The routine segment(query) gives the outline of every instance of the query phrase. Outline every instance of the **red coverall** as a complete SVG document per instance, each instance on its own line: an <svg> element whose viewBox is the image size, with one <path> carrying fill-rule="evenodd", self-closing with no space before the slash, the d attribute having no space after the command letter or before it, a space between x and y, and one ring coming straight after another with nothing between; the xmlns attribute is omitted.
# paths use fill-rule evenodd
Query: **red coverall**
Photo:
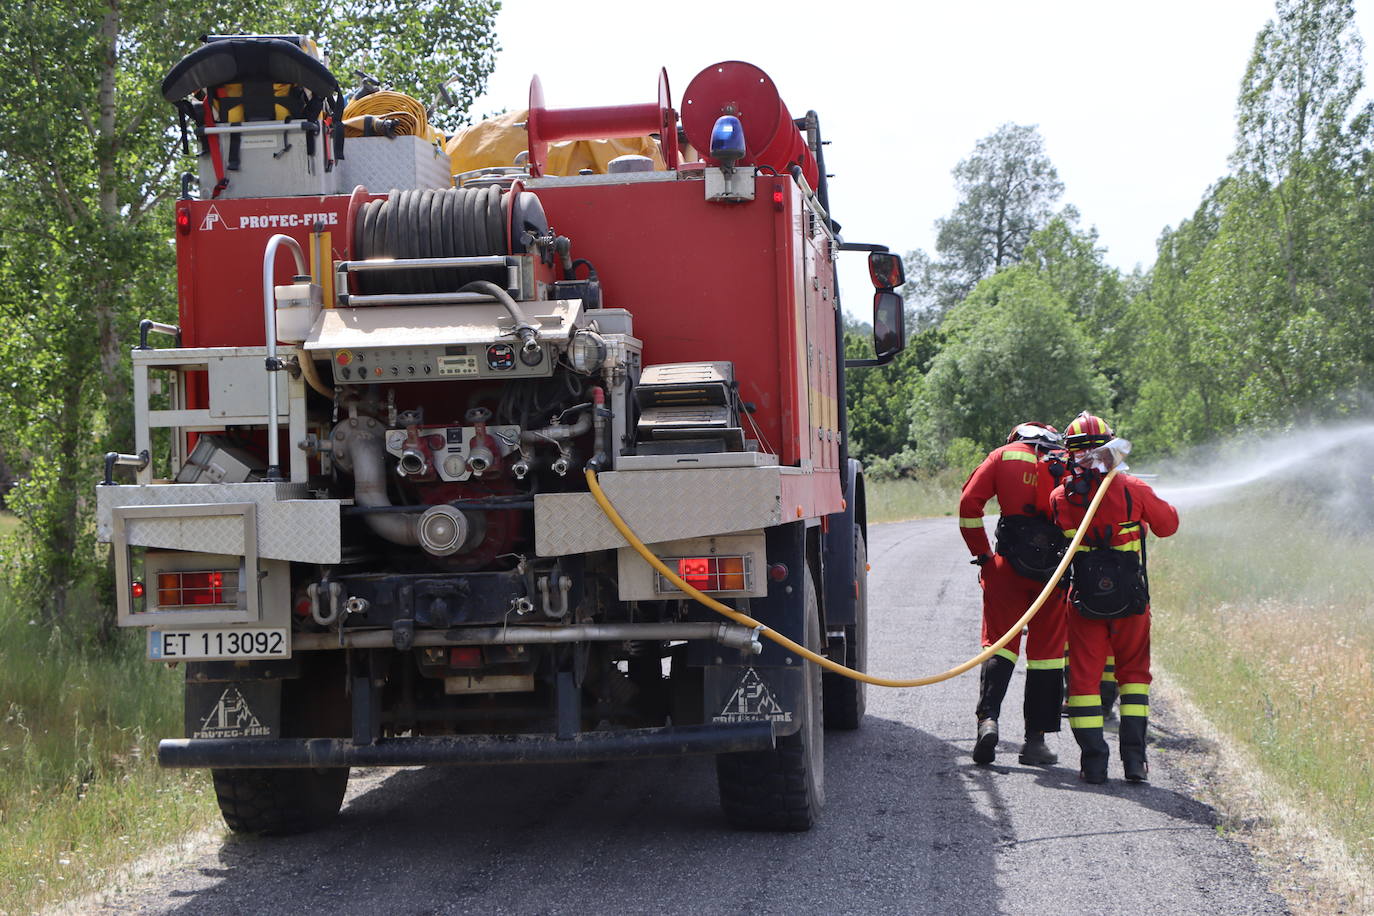
<svg viewBox="0 0 1374 916"><path fill-rule="evenodd" d="M982 518L986 503L995 496L1003 514L1049 517L1049 497L1056 483L1034 447L1021 441L994 449L963 486L959 510L961 532L972 555L993 555L982 567L980 578L983 590L982 647L987 647L999 639L1025 612L1042 591L1045 584L1015 572L1007 559L992 552ZM1059 732L1067 603L1064 590L1056 589L1029 624L1026 643L1027 685L1023 707L1028 731ZM979 719L999 717L1001 700L1020 651L1020 632L994 656L1010 662L990 671L986 668L977 714Z"/></svg>
<svg viewBox="0 0 1374 916"><path fill-rule="evenodd" d="M1087 619L1071 606L1067 614L1070 664L1069 698L1070 726L1083 752L1083 772L1105 775L1108 749L1102 736L1103 718L1099 684L1108 656L1114 655L1121 707L1120 748L1124 764L1135 760L1144 765L1150 674L1150 611L1113 620ZM1157 496L1147 483L1122 472L1112 482L1078 550L1105 548L1139 552L1147 531L1166 538L1178 531L1178 510ZM1101 481L1097 481L1089 493L1070 502L1063 485L1054 490L1051 499L1051 517L1070 538L1076 532Z"/></svg>

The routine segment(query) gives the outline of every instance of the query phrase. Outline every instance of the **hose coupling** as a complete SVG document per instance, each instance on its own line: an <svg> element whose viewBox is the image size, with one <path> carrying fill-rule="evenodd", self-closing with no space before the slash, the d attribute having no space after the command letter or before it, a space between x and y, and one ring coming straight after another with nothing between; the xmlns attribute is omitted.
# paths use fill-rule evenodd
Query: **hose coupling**
<svg viewBox="0 0 1374 916"><path fill-rule="evenodd" d="M397 475L403 477L420 477L428 475L431 469L429 457L423 449L416 447L406 447L402 452L397 465Z"/></svg>

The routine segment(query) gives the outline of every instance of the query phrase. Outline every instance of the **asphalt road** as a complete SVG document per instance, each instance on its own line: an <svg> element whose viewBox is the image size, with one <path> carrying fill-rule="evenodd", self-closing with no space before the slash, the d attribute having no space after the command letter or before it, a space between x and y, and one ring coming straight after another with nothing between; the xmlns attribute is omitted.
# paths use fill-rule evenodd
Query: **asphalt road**
<svg viewBox="0 0 1374 916"><path fill-rule="evenodd" d="M1223 837L1212 810L1186 794L1197 742L1166 708L1152 708L1151 785L1126 785L1114 758L1110 783L1090 788L1076 778L1076 748L1068 731L1050 739L1064 762L1048 769L1017 764L1022 673L1018 669L1003 719L1003 750L994 766L978 768L971 760L976 673L931 687L898 691L870 688L869 715L861 731L827 734L827 807L820 823L808 834L748 834L729 831L718 809L713 762L706 758L552 767L356 771L345 810L335 827L307 836L263 841L215 835L174 857L162 875L126 884L89 910L126 913L262 914L566 914L599 913L786 914L1267 914L1288 912L1282 900L1270 892L1244 846ZM870 533L872 670L904 677L943 670L976 652L979 607L975 573L951 519L874 526Z"/></svg>

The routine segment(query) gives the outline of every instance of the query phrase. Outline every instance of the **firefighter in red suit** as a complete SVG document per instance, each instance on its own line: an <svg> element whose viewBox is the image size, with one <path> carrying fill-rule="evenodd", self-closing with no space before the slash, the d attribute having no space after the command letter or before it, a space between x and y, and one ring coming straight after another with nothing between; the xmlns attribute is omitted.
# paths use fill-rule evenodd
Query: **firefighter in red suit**
<svg viewBox="0 0 1374 916"><path fill-rule="evenodd" d="M1110 485L1073 559L1068 619L1069 665L1069 723L1080 750L1080 778L1095 785L1106 781L1109 752L1103 733L1104 713L1100 684L1107 658L1114 655L1120 702L1119 750L1126 779L1135 783L1148 780L1146 745L1150 683L1150 618L1145 543L1148 532L1164 538L1178 531L1178 510L1157 496L1149 485L1137 478L1120 472ZM1072 467L1051 498L1051 516L1069 538L1076 533L1113 460L1098 450L1114 437L1111 428L1099 418L1084 412L1069 425L1064 436Z"/></svg>
<svg viewBox="0 0 1374 916"><path fill-rule="evenodd" d="M1056 472L1064 467L1060 436L1052 426L1025 422L1013 429L1005 445L991 452L964 484L959 509L960 530L979 567L983 596L982 644L986 649L1004 635L1035 601L1062 556L1065 540L1049 519L1049 497L1056 484ZM1066 602L1064 590L1056 589L1029 624L1026 642L1027 670L1024 701L1025 739L1019 758L1023 764L1048 765L1058 761L1045 742L1044 733L1060 731ZM973 754L974 762L985 765L995 760L1000 709L1020 651L1021 633L1017 633L1010 642L982 664L977 708L977 734ZM983 522L984 505L995 496L1000 508L996 553L991 550Z"/></svg>

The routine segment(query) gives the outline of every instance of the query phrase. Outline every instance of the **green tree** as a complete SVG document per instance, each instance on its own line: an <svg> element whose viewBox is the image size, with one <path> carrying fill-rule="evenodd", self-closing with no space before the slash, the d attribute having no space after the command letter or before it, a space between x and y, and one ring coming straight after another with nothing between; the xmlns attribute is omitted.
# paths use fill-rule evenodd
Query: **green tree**
<svg viewBox="0 0 1374 916"><path fill-rule="evenodd" d="M161 78L203 33L303 31L301 23L317 23L326 47L334 34L349 54L359 54L364 33L406 59L420 61L402 78L426 81L451 72L460 74L463 99L479 91L491 64L494 2L389 4L373 10L292 0L253 14L219 1L82 0L56 5L27 0L4 0L0 9L0 187L0 343L10 371L10 396L0 400L0 433L6 441L6 459L21 479L9 502L24 517L30 538L28 592L39 596L39 613L50 622L66 622L75 607L90 608L89 594L75 601L72 588L93 575L87 513L101 451L131 446L128 350L136 319L175 314L169 207L180 150L174 134L174 110L159 94ZM431 33L420 28L440 14L451 21ZM475 35L473 50L460 42Z"/></svg>
<svg viewBox="0 0 1374 916"><path fill-rule="evenodd" d="M1100 410L1111 398L1107 380L1095 369L1092 347L1067 303L1031 265L1022 265L991 276L950 312L942 326L948 342L933 360L912 413L912 434L918 446L942 454L946 445L958 438L970 439L985 450L1003 442L1008 430L1017 423L1030 420L1061 425L1083 408Z"/></svg>
<svg viewBox="0 0 1374 916"><path fill-rule="evenodd" d="M970 292L983 278L1020 261L1033 233L1048 224L1064 188L1044 148L1044 142L1035 126L1007 123L977 142L973 152L953 169L958 201L950 215L937 220L936 258L919 251L907 254L908 274L913 279L907 290L908 298L929 303L928 308L937 318ZM1067 207L1064 216L1072 223L1077 212Z"/></svg>
<svg viewBox="0 0 1374 916"><path fill-rule="evenodd" d="M432 107L431 122L448 132L469 121L469 108L483 90L499 49L494 26L500 0L413 0L378 3L374 0L295 0L300 12L280 17L284 24L321 37L340 82L348 86L355 70L360 70L382 81L387 88L406 93Z"/></svg>
<svg viewBox="0 0 1374 916"><path fill-rule="evenodd" d="M887 366L851 369L846 372L846 407L849 424L849 442L851 455L866 462L876 459L889 458L911 445L908 412L922 383L922 375L940 346L940 332L928 329L911 335L903 352ZM866 325L846 319L845 356L850 359L872 357L871 329Z"/></svg>
<svg viewBox="0 0 1374 916"><path fill-rule="evenodd" d="M1159 259L1124 322L1143 344L1127 354L1132 423L1160 448L1197 443L1244 425L1292 423L1300 414L1339 415L1358 409L1374 358L1374 322L1369 305L1374 287L1374 201L1370 181L1370 108L1354 107L1363 87L1362 49L1349 0L1279 0L1275 18L1259 32L1240 92L1234 173L1216 184L1193 218L1161 237Z"/></svg>
<svg viewBox="0 0 1374 916"><path fill-rule="evenodd" d="M1371 236L1367 221L1369 196L1367 169L1369 110L1353 110L1364 84L1361 40L1354 25L1351 0L1279 0L1275 17L1258 35L1240 94L1235 179L1227 183L1225 213L1214 248L1206 257L1216 262L1217 283L1203 293L1217 305L1226 306L1224 332L1251 369L1239 382L1237 409L1244 418L1273 421L1301 409L1340 410L1342 392L1365 382L1370 351L1369 307Z"/></svg>
<svg viewBox="0 0 1374 916"><path fill-rule="evenodd" d="M1127 321L1128 291L1119 271L1104 262L1105 248L1099 247L1096 229L1078 230L1064 216L1056 216L1033 234L1023 253L1023 263L1032 267L1053 289L1069 308L1086 336L1096 365L1108 379L1119 398L1125 383L1123 366L1136 342ZM1103 410L1118 405L1100 405Z"/></svg>

